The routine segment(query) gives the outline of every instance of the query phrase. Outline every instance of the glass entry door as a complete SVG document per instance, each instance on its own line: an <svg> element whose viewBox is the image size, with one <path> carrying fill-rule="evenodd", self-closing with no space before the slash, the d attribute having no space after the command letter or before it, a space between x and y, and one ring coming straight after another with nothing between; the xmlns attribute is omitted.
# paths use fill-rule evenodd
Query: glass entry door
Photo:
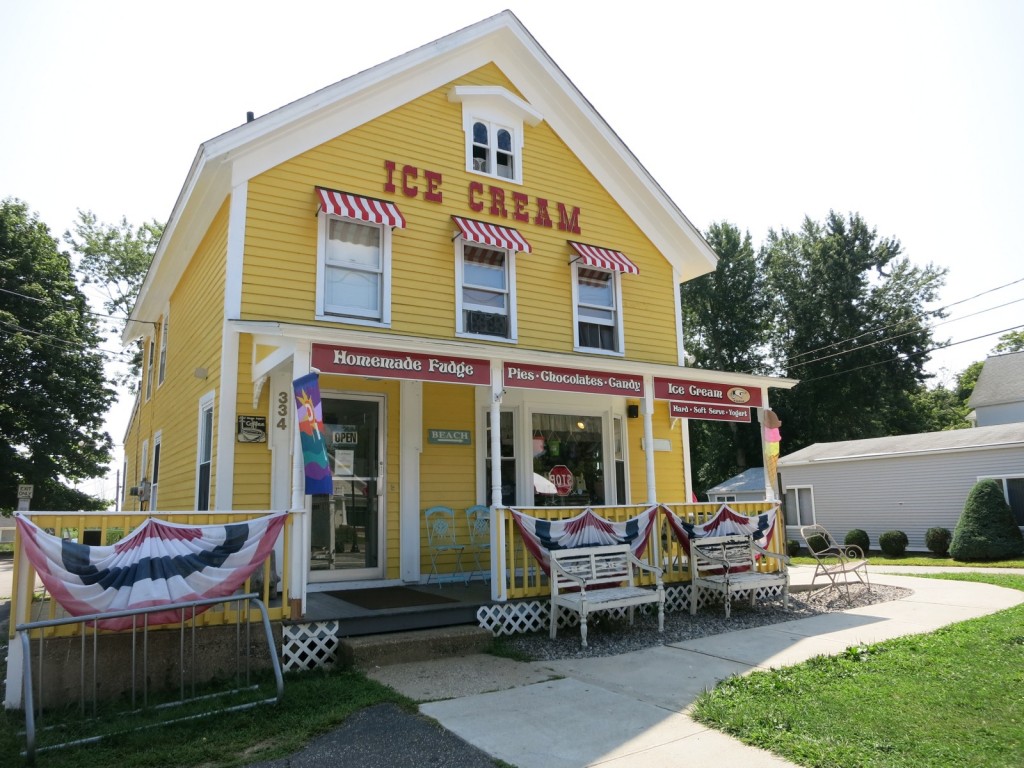
<svg viewBox="0 0 1024 768"><path fill-rule="evenodd" d="M383 399L371 396L339 396L323 395L322 411L329 462L333 475L333 494L312 496L311 565L313 580L379 578L383 576L384 504L382 417ZM325 571L324 577L316 578Z"/></svg>

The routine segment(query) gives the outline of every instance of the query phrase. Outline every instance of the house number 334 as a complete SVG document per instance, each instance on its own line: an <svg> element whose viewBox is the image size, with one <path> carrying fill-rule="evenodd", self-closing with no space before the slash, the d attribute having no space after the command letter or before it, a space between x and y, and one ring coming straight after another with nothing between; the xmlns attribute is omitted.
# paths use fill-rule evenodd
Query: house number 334
<svg viewBox="0 0 1024 768"><path fill-rule="evenodd" d="M277 416L276 427L283 430L287 429L286 417L288 412L289 402L289 396L287 392L279 392L277 398Z"/></svg>

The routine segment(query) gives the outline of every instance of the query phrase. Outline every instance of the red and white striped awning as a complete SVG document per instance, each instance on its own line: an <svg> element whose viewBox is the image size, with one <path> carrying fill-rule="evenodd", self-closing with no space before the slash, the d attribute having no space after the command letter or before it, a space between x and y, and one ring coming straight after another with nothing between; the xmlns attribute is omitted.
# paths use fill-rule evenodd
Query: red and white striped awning
<svg viewBox="0 0 1024 768"><path fill-rule="evenodd" d="M518 252L532 253L532 247L518 231L511 228L456 216L452 216L463 238L468 241Z"/></svg>
<svg viewBox="0 0 1024 768"><path fill-rule="evenodd" d="M406 227L406 221L396 205L388 201L317 187L316 190L320 200L320 209L325 213L367 222L402 228Z"/></svg>
<svg viewBox="0 0 1024 768"><path fill-rule="evenodd" d="M631 274L639 274L639 268L627 257L623 253L609 249L572 241L568 241L578 255L578 259L590 266L602 269Z"/></svg>

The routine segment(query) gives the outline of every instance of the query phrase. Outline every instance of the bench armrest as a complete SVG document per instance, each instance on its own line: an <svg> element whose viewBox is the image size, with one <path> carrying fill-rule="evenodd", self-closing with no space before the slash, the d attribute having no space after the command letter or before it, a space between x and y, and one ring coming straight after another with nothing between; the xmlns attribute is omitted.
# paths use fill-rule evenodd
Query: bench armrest
<svg viewBox="0 0 1024 768"><path fill-rule="evenodd" d="M571 573L561 566L556 559L552 558L549 560L552 571L557 571L560 576L570 580L578 584L581 591L585 591L587 583L586 579ZM552 588L557 588L556 580L552 577L551 582Z"/></svg>
<svg viewBox="0 0 1024 768"><path fill-rule="evenodd" d="M791 560L788 556L766 550L757 544L752 542L751 546L755 551L763 556L777 559L782 561L784 564L789 565Z"/></svg>
<svg viewBox="0 0 1024 768"><path fill-rule="evenodd" d="M657 583L660 584L664 573L663 569L657 566L643 562L634 555L630 554L630 561L632 565L643 571L647 571L655 574Z"/></svg>

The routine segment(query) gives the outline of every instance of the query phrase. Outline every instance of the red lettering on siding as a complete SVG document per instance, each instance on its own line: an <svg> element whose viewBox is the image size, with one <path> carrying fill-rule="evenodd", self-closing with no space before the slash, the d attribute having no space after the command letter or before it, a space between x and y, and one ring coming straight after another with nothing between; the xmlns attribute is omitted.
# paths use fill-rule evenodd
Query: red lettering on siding
<svg viewBox="0 0 1024 768"><path fill-rule="evenodd" d="M396 191L396 187L393 181L393 175L396 168L396 163L388 160L389 161L385 161L385 166L387 173L387 179L384 185L384 191L388 193L393 193Z"/></svg>
<svg viewBox="0 0 1024 768"><path fill-rule="evenodd" d="M442 180L442 176L439 172L424 170L424 176L427 186L424 196L424 199L431 202L442 202L442 194L440 187Z"/></svg>
<svg viewBox="0 0 1024 768"><path fill-rule="evenodd" d="M527 210L529 199L527 195L523 193L514 191L512 195L514 205L513 209L512 218L518 221L525 222L529 222L529 214Z"/></svg>
<svg viewBox="0 0 1024 768"><path fill-rule="evenodd" d="M490 215L498 215L504 218L508 217L505 205L505 194L503 189L499 187L490 186L489 189L491 200L491 205L489 211Z"/></svg>
<svg viewBox="0 0 1024 768"><path fill-rule="evenodd" d="M484 204L482 201L476 199L476 196L483 193L483 184L479 182L474 181L469 183L469 207L471 210L479 212L483 210Z"/></svg>
<svg viewBox="0 0 1024 768"><path fill-rule="evenodd" d="M547 199L541 198L536 198L537 212L534 220L534 224L550 228L553 224L548 212L548 203Z"/></svg>
<svg viewBox="0 0 1024 768"><path fill-rule="evenodd" d="M409 197L416 197L418 193L418 187L409 185L408 181L410 178L414 179L418 178L418 170L415 166L405 165L402 170L402 190L403 194Z"/></svg>
<svg viewBox="0 0 1024 768"><path fill-rule="evenodd" d="M557 227L561 230L570 232L576 234L580 234L579 219L580 210L579 207L573 207L571 215L567 212L566 206L559 201L558 206L559 223Z"/></svg>

